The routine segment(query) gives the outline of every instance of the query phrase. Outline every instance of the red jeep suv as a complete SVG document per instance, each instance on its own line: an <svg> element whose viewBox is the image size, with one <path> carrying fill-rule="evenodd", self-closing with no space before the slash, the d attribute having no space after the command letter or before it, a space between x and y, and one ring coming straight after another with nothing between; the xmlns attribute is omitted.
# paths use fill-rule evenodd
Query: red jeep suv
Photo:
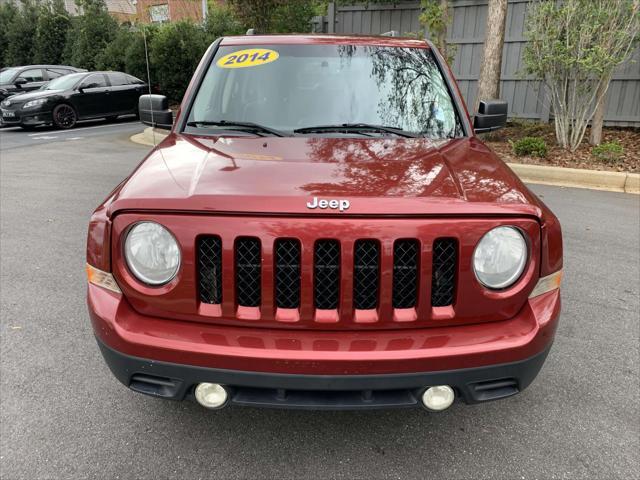
<svg viewBox="0 0 640 480"><path fill-rule="evenodd" d="M553 214L475 134L500 128L506 122L507 104L498 100L482 101L472 123L451 72L436 49L427 41L389 37L297 36L249 36L220 38L209 48L195 72L175 121L163 95L145 95L139 100L142 122L172 131L94 212L89 225L87 252L88 308L100 349L113 374L131 390L176 401L191 397L209 409L233 405L328 409L422 406L443 411L458 398L470 404L512 396L527 387L538 373L550 349L559 318L562 245L560 224Z"/></svg>

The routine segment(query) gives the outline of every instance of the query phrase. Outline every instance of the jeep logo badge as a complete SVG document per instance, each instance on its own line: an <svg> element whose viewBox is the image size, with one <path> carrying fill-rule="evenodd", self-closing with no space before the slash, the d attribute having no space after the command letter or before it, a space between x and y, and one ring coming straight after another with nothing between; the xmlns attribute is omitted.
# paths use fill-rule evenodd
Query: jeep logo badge
<svg viewBox="0 0 640 480"><path fill-rule="evenodd" d="M310 209L317 209L315 208L326 209L328 208L333 209L337 209L342 212L350 208L350 201L343 199L333 199L329 200L323 199L319 200L317 197L313 197L313 199L311 202L307 202L306 206Z"/></svg>

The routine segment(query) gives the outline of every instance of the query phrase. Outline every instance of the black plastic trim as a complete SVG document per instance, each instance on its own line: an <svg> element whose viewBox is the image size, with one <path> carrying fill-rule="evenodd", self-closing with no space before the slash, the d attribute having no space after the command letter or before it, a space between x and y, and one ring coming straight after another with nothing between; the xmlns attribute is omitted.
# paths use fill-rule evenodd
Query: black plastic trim
<svg viewBox="0 0 640 480"><path fill-rule="evenodd" d="M451 385L464 403L471 404L508 397L522 391L535 379L549 352L551 345L541 352L527 359L518 362L455 370L415 373L360 375L316 375L255 372L210 368L156 361L130 356L116 351L97 339L103 357L116 378L126 386L136 391L158 397L176 400L192 398L195 385L201 382L220 383L230 390L230 404L284 408L315 409L355 409L405 407L418 406L421 392L428 386L439 385ZM132 378L139 379L142 374L144 378L159 377L162 388L155 390L151 388L153 382L146 382L145 388L137 388ZM166 388L168 383L174 388Z"/></svg>

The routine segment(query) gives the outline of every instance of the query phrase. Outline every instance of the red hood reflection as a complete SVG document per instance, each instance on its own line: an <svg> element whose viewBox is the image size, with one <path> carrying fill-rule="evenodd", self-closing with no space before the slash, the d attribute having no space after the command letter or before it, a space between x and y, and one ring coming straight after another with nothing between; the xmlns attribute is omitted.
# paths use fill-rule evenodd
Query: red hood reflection
<svg viewBox="0 0 640 480"><path fill-rule="evenodd" d="M172 134L152 152L114 196L110 211L125 209L202 210L216 212L365 215L370 214L456 214L493 213L540 214L536 199L530 194L513 172L476 138L437 140L406 138L364 138L286 137L282 138L194 136L181 134ZM351 208L345 213L328 210L308 210L305 204L314 197L350 199Z"/></svg>

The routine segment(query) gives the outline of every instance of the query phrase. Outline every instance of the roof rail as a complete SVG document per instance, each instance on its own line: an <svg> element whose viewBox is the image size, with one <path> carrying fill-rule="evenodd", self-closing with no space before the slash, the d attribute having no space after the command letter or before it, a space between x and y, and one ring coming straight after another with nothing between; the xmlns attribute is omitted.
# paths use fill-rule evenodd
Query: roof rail
<svg viewBox="0 0 640 480"><path fill-rule="evenodd" d="M397 37L400 36L399 32L394 30L392 30L381 34L381 36L393 37Z"/></svg>
<svg viewBox="0 0 640 480"><path fill-rule="evenodd" d="M245 35L256 35L257 33L255 29L254 28L250 28L247 30Z"/></svg>

